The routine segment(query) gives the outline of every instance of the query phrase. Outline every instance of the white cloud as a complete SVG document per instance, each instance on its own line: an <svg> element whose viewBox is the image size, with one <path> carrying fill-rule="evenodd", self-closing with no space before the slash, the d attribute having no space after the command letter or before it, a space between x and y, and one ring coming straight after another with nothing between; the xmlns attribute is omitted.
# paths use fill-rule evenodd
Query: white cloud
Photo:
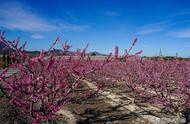
<svg viewBox="0 0 190 124"><path fill-rule="evenodd" d="M156 23L148 24L144 26L139 28L138 34L141 35L150 34L164 31L166 28L169 21L163 21Z"/></svg>
<svg viewBox="0 0 190 124"><path fill-rule="evenodd" d="M13 30L17 30L29 32L42 32L61 31L83 31L90 27L87 25L80 25L67 23L63 22L59 22L55 24L31 11L32 10L28 9L19 3L10 4L9 2L9 4L5 4L0 7L0 27L2 27Z"/></svg>
<svg viewBox="0 0 190 124"><path fill-rule="evenodd" d="M190 9L185 9L185 10L172 14L167 17L169 18L173 18L178 17L185 16L190 14Z"/></svg>
<svg viewBox="0 0 190 124"><path fill-rule="evenodd" d="M57 24L58 27L60 27L60 30L69 31L83 32L84 31L88 29L89 28L91 27L88 25L80 25L72 24L65 22L62 20L63 21L59 21ZM60 23L61 22L63 23Z"/></svg>
<svg viewBox="0 0 190 124"><path fill-rule="evenodd" d="M43 35L38 34L34 34L30 36L31 38L36 39L42 39L47 38Z"/></svg>
<svg viewBox="0 0 190 124"><path fill-rule="evenodd" d="M171 35L178 38L190 38L190 28L186 28L186 29L177 30L169 33Z"/></svg>
<svg viewBox="0 0 190 124"><path fill-rule="evenodd" d="M161 27L156 27L152 28L149 28L143 29L137 33L141 35L154 33L158 32L163 31L163 28Z"/></svg>
<svg viewBox="0 0 190 124"><path fill-rule="evenodd" d="M107 11L104 13L108 16L119 16L120 14L120 13L113 11Z"/></svg>

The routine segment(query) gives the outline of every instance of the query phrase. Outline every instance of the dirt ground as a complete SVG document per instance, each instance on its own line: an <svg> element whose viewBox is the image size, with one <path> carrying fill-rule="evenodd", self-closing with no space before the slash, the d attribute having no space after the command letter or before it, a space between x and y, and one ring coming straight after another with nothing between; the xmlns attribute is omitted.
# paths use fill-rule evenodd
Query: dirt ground
<svg viewBox="0 0 190 124"><path fill-rule="evenodd" d="M139 102L138 107L133 105L130 98L127 94L122 85L113 86L107 87L104 92L101 92L98 96L88 99L84 100L80 100L81 95L86 92L90 90L94 91L93 90L91 86L90 86L86 83L85 83L74 92L76 92L73 96L73 98L69 104L66 104L61 112L63 117L64 118L60 119L65 121L58 121L51 124L108 124L157 124L159 120L155 120L153 119L158 119L155 115L153 116L157 118L152 118L154 113L151 109L146 109L151 107L147 107L146 103L140 103ZM16 107L9 104L8 99L7 99L1 95L0 100L0 124L14 124L12 123L21 124L28 124L27 118L20 114ZM164 114L162 113L155 113L158 114ZM163 123L161 124L165 124L167 123Z"/></svg>

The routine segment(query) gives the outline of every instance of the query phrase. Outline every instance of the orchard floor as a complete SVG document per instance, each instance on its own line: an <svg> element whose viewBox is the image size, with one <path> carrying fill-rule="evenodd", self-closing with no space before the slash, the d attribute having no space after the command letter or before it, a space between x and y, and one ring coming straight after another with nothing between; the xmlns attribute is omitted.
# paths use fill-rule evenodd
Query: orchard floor
<svg viewBox="0 0 190 124"><path fill-rule="evenodd" d="M128 93L122 84L113 85L108 87L96 97L85 100L81 100L80 101L79 96L85 92L91 90L93 91L95 88L92 82L85 81L82 86L77 89L75 95L74 97L73 95L73 102L68 104L64 106L63 111L66 110L65 116L62 118L65 119L67 124L123 124L160 124L159 116L162 117L171 116L161 112L152 106L151 107L147 104L142 102L136 101L135 105L131 103L131 98L128 94ZM10 105L9 101L0 92L0 124L28 124L27 119L27 118L20 114L18 110L17 110L15 106ZM162 122L162 124L166 124L168 123ZM170 122L172 123L172 119ZM64 123L66 122L61 122Z"/></svg>
<svg viewBox="0 0 190 124"><path fill-rule="evenodd" d="M27 120L26 117L25 117L19 113L18 109L14 106L10 104L8 99L3 96L2 92L0 92L0 124L27 124Z"/></svg>
<svg viewBox="0 0 190 124"><path fill-rule="evenodd" d="M147 119L142 117L142 115L147 115L151 114L150 111L142 110L144 111L140 110L135 111L135 107L131 105L131 100L120 94L126 94L126 92L122 90L115 86L106 88L104 92L100 93L98 97L95 97L87 100L74 103L66 105L65 108L71 112L74 116L76 120L76 123L81 124L153 124ZM88 85L82 86L77 92L81 93L89 90L89 86Z"/></svg>
<svg viewBox="0 0 190 124"><path fill-rule="evenodd" d="M67 106L68 108L75 116L78 124L106 124L104 123L111 124L138 124L136 123L142 124L146 124L150 123L146 120L140 117L135 113L125 110L125 111L121 109L121 106L113 106L107 103L104 102L106 101L102 98L94 98L96 99L87 100L86 102L79 104L71 104Z"/></svg>
<svg viewBox="0 0 190 124"><path fill-rule="evenodd" d="M83 102L73 104L69 104L65 106L65 109L71 112L73 115L75 119L76 120L70 120L69 116L63 118L67 119L66 120L68 124L72 124L73 122L77 124L106 124L104 123L111 124L144 124L142 123L146 124L150 123L146 120L140 117L135 113L126 110L122 110L121 107L123 106L113 106L105 102L105 99L102 97L100 96L95 98L89 99ZM28 123L25 117L22 116L24 115L19 114L19 111L13 106L9 104L8 99L4 98L6 97L1 96L0 105L0 124L26 124Z"/></svg>
<svg viewBox="0 0 190 124"><path fill-rule="evenodd" d="M76 123L81 124L172 124L176 123L176 116L172 116L170 112L170 114L165 112L157 107L146 103L141 100L143 99L136 99L135 103L133 105L131 98L132 98L129 91L125 89L123 84L118 84L116 85L109 86L104 90L105 91L100 93L98 97L96 97L83 101L76 103L69 104L65 106L66 110L69 110L74 116L76 120ZM92 82L85 81L84 85L76 91L80 94L84 92L85 91L91 90L95 88L94 85L92 87ZM182 118L181 123L182 123L186 122Z"/></svg>

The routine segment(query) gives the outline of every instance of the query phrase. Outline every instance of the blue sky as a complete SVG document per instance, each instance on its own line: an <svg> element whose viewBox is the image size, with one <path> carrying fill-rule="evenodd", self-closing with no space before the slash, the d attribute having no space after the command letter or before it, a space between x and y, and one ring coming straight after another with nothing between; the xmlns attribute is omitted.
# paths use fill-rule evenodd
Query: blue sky
<svg viewBox="0 0 190 124"><path fill-rule="evenodd" d="M158 55L161 47L163 55L175 55L176 51L181 56L186 57L190 57L190 1L186 0L55 0L0 0L0 29L6 31L6 35L8 39L12 40L20 36L22 41L27 41L27 50L33 50L48 49L49 47L57 36L61 37L63 43L66 39L73 46L72 49L83 48L89 43L88 51L97 51L103 53L113 52L116 45L118 45L120 50L120 54L123 54L124 49L129 48L131 43L135 37L138 37L138 42L133 51L143 50L143 55L151 56ZM61 48L57 44L56 48Z"/></svg>

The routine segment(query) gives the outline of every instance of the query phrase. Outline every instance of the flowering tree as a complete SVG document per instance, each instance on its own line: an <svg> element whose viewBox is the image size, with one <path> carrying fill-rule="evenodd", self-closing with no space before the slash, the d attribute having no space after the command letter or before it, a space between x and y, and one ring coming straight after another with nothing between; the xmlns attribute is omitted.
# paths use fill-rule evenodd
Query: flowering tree
<svg viewBox="0 0 190 124"><path fill-rule="evenodd" d="M164 60L160 59L154 60L144 60L140 58L135 58L137 59L129 59L125 62L115 62L110 63L112 68L111 69L107 68L107 73L109 72L110 75L120 81L126 84L127 89L130 89L131 93L129 93L134 99L133 104L137 99L141 102L152 104L160 108L161 111L167 112L178 117L177 121L179 121L181 117L185 117L188 123L189 119L187 113L188 113L190 106L190 66L189 61L179 60L178 59L172 60Z"/></svg>
<svg viewBox="0 0 190 124"><path fill-rule="evenodd" d="M118 59L119 49L117 45L115 48L115 59Z"/></svg>
<svg viewBox="0 0 190 124"><path fill-rule="evenodd" d="M161 110L169 113L178 117L178 122L181 117L185 117L188 123L189 119L187 113L189 112L190 104L190 65L189 61L179 60L177 56L172 60L164 60L161 58L151 60L149 59L143 59L137 56L143 51L140 51L133 55L129 54L133 47L137 41L137 39L135 39L132 45L122 58L125 58L125 62L119 60L110 62L108 65L104 66L103 70L100 70L102 74L98 75L98 74L93 77L99 77L104 76L104 83L110 84L111 80L115 79L120 82L122 82L126 85L125 90L128 89L130 96L134 98L132 102L135 103L135 101L139 100L139 102L143 102L151 104L157 106ZM95 80L98 81L99 78ZM105 79L110 79L106 81Z"/></svg>
<svg viewBox="0 0 190 124"><path fill-rule="evenodd" d="M158 61L152 60L142 60L144 61L140 61L138 70L136 70L136 79L138 79L140 84L136 90L139 91L138 96L145 99L146 97L146 101L153 104L157 105L162 109L176 115L180 118L182 112L188 110L190 104L189 99L190 101L190 88L189 90L190 82L190 75L189 70L190 66L188 61L172 60L167 61L161 60L156 60Z"/></svg>
<svg viewBox="0 0 190 124"><path fill-rule="evenodd" d="M49 53L45 53L44 50L41 50L40 55L32 58L26 53L24 49L26 45L26 43L19 47L19 39L12 42L6 40L2 31L0 34L0 42L4 43L7 47L12 49L13 51L11 56L17 59L18 63L12 65L11 67L14 67L18 69L18 73L15 74L6 79L6 74L9 68L6 68L0 75L0 79L2 82L0 86L1 91L9 98L11 103L19 107L22 113L31 117L33 123L37 123L42 121L46 121L52 119L56 117L56 112L60 110L66 103L69 103L74 93L74 89L78 88L81 84L86 75L93 73L97 70L101 68L107 63L108 63L110 58L103 60L101 65L95 64L88 56L86 60L85 54L87 47L81 52L79 51L75 54L69 56L63 56L69 50L70 46L66 43L62 45L63 49L61 56L57 56L55 51L51 52L54 46L61 39L57 38L53 44L49 49ZM88 92L84 94L85 99L92 95L92 92L90 96ZM97 93L98 91L93 92Z"/></svg>

